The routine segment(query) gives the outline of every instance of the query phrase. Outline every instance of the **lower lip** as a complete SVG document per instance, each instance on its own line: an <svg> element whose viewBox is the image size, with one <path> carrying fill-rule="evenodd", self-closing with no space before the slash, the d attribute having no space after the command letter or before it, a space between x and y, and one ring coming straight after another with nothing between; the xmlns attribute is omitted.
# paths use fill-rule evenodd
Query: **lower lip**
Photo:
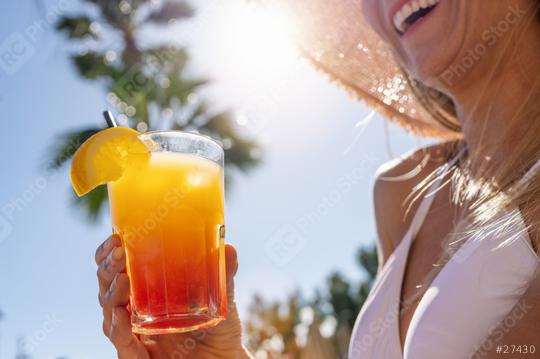
<svg viewBox="0 0 540 359"><path fill-rule="evenodd" d="M439 3L426 15L418 20L411 26L401 35L401 38L405 39L411 36L412 32L413 33L420 27L436 12L439 7L440 3Z"/></svg>

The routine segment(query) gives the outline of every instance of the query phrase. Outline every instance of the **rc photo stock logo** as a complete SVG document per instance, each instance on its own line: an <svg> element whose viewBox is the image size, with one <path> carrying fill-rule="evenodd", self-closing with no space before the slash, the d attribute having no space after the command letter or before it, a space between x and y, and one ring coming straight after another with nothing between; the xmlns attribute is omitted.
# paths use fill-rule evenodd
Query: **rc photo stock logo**
<svg viewBox="0 0 540 359"><path fill-rule="evenodd" d="M152 51L146 55L144 59L130 67L122 76L119 80L114 92L110 92L107 96L107 100L110 104L115 106L123 114L131 118L135 113L135 106L149 94L159 86L164 89L170 87L170 80L165 77L157 82L153 80L153 77L159 75L162 68L182 54L174 47L168 47L160 50Z"/></svg>
<svg viewBox="0 0 540 359"><path fill-rule="evenodd" d="M288 224L279 228L266 242L264 246L264 250L273 263L279 267L283 267L292 261L304 248L307 244L307 240L300 229L290 224Z"/></svg>
<svg viewBox="0 0 540 359"><path fill-rule="evenodd" d="M36 49L35 44L39 43L41 34L42 35L53 26L59 17L68 10L69 6L75 0L58 0L47 13L31 22L23 29L13 32L3 40L0 40L0 70L7 75L12 76L16 74L36 53Z"/></svg>
<svg viewBox="0 0 540 359"><path fill-rule="evenodd" d="M0 45L0 69L8 75L12 76L18 72L32 57L35 54L36 50L30 41L20 32L14 32L3 41Z"/></svg>
<svg viewBox="0 0 540 359"><path fill-rule="evenodd" d="M0 243L7 239L11 234L13 230L13 227L11 223L6 219L4 215L0 214Z"/></svg>
<svg viewBox="0 0 540 359"><path fill-rule="evenodd" d="M30 205L39 194L43 192L48 183L48 179L43 176L39 176L20 194L16 197L11 199L0 207L0 243L8 239L13 231L13 224L17 215Z"/></svg>
<svg viewBox="0 0 540 359"><path fill-rule="evenodd" d="M325 195L321 197L313 207L291 223L285 224L278 228L268 239L264 245L264 250L267 255L274 264L279 267L284 267L303 251L307 245L308 239L309 229L324 221L330 212L336 208L350 193L355 188L365 179L367 173L370 173L369 168L376 163L377 157L372 154L365 154L359 162L357 166L347 173L337 178L333 186Z"/></svg>

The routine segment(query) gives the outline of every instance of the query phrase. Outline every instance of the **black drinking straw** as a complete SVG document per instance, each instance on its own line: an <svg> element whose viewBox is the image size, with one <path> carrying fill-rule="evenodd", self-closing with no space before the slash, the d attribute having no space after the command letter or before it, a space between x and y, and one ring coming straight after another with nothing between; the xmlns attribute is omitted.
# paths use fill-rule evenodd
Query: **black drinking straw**
<svg viewBox="0 0 540 359"><path fill-rule="evenodd" d="M108 127L110 128L112 127L116 127L118 126L114 118L113 114L109 111L104 111L103 114L104 117Z"/></svg>

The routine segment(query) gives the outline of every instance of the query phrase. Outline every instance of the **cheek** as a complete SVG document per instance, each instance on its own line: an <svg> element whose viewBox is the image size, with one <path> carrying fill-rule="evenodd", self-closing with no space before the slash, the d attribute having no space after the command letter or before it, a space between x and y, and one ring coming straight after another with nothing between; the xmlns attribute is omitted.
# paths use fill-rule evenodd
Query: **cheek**
<svg viewBox="0 0 540 359"><path fill-rule="evenodd" d="M364 17L366 21L370 26L374 30L382 37L384 37L383 30L384 26L383 25L383 20L381 16L382 12L382 0L362 0L362 8Z"/></svg>
<svg viewBox="0 0 540 359"><path fill-rule="evenodd" d="M399 43L399 39L392 24L391 25L386 17L387 13L392 1L388 0L362 0L363 14L366 21L370 26L389 47L392 50L398 61L403 63L405 56Z"/></svg>

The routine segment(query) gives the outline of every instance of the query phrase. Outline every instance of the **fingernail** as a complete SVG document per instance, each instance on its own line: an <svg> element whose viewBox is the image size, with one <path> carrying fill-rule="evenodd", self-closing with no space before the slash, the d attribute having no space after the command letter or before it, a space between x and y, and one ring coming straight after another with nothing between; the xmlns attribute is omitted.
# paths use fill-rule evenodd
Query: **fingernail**
<svg viewBox="0 0 540 359"><path fill-rule="evenodd" d="M114 260L118 260L122 259L122 258L124 254L124 249L122 247L118 247L113 250L113 254L112 256Z"/></svg>

